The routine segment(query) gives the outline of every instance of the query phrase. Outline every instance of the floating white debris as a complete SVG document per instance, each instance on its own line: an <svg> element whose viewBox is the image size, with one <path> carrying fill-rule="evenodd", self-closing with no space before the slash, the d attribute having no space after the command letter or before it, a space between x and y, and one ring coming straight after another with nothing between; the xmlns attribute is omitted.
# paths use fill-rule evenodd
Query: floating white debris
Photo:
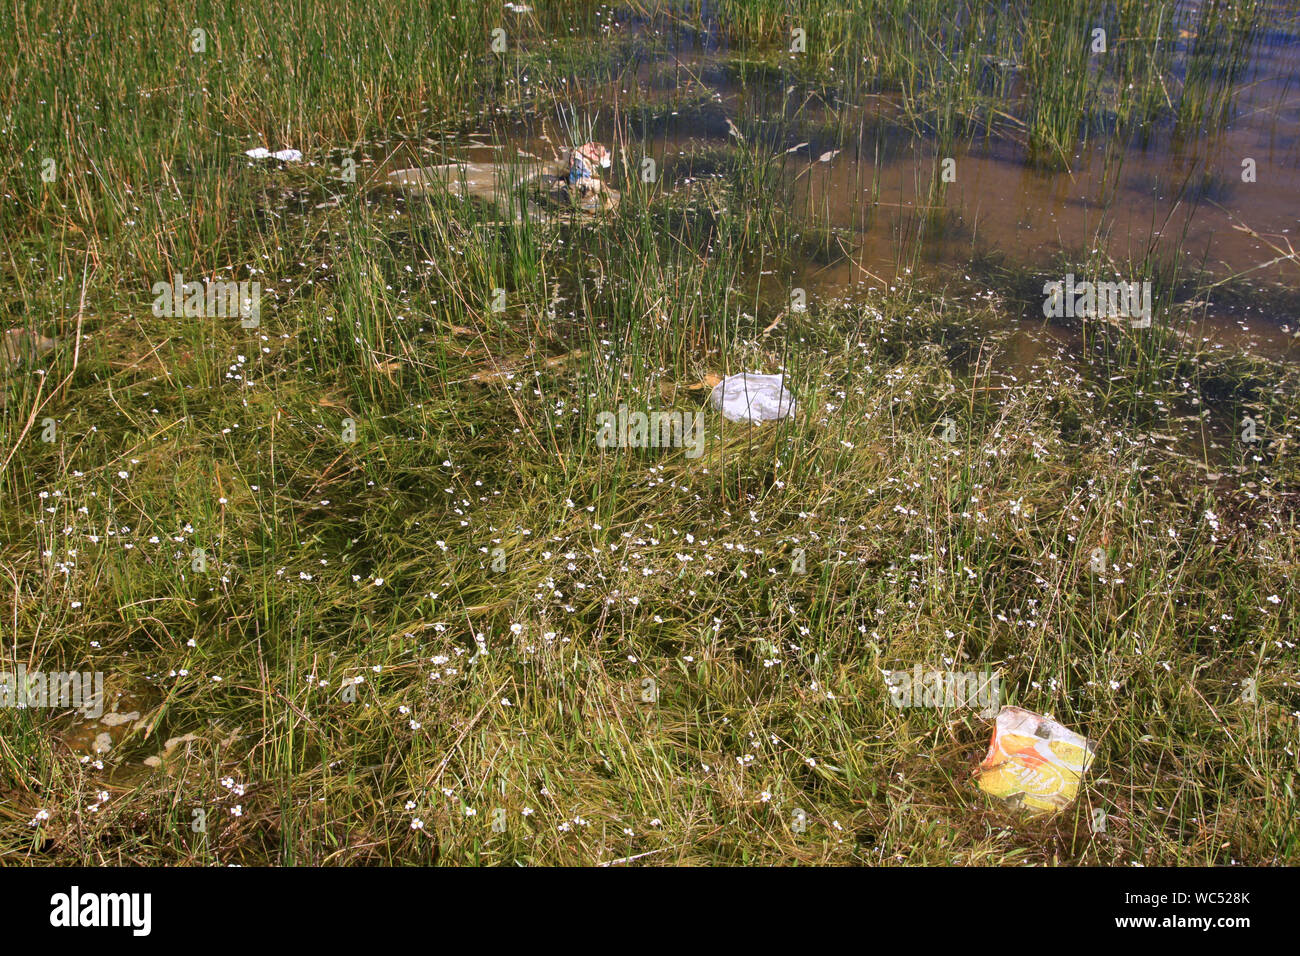
<svg viewBox="0 0 1300 956"><path fill-rule="evenodd" d="M262 159L273 158L285 162L298 162L302 160L302 153L295 149L284 149L273 153L262 147L258 147L246 151L246 155L253 159Z"/></svg>
<svg viewBox="0 0 1300 956"><path fill-rule="evenodd" d="M590 213L615 209L620 199L618 192L604 185L594 173L594 165L608 165L608 152L595 144L588 144L580 149L595 148L579 166L579 177L574 176L573 151L568 162L545 163L527 155L522 162L490 163L463 162L398 170L388 173L389 184L409 194L428 194L443 191L462 199L473 197L495 205L502 214L521 218L518 200L520 192L528 186L529 214L539 217L541 210L531 199L545 199L556 207L574 206L579 212Z"/></svg>
<svg viewBox="0 0 1300 956"><path fill-rule="evenodd" d="M710 402L715 409L720 410L725 418L732 421L764 421L781 419L792 415L795 410L795 399L783 386L783 376L752 373L740 373L728 377L714 387L710 396Z"/></svg>

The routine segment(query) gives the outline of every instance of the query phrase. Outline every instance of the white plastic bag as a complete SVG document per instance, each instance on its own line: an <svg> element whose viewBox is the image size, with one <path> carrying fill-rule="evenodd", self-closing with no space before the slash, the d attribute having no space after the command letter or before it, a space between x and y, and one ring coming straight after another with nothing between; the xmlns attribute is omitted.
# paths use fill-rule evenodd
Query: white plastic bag
<svg viewBox="0 0 1300 956"><path fill-rule="evenodd" d="M793 414L795 409L794 397L783 386L783 376L752 373L740 373L726 378L712 389L710 401L714 408L720 410L725 418L732 421L765 421L782 419Z"/></svg>
<svg viewBox="0 0 1300 956"><path fill-rule="evenodd" d="M295 149L285 149L272 153L263 146L244 151L246 156L255 159L265 159L272 158L285 162L299 162L302 158L302 153Z"/></svg>

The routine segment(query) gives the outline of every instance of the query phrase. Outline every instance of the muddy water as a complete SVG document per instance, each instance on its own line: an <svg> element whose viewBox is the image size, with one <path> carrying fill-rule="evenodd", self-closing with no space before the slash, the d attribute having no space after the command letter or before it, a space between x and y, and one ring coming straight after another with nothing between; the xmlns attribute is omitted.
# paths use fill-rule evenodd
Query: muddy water
<svg viewBox="0 0 1300 956"><path fill-rule="evenodd" d="M1279 260L1279 249L1300 248L1300 41L1293 16L1284 29L1262 28L1230 96L1235 106L1226 124L1179 137L1169 128L1154 129L1141 141L1125 144L1096 135L1071 158L1068 171L1048 171L1029 165L1023 144L1010 137L994 137L942 155L932 142L897 129L898 104L886 96L870 97L838 122L858 131L846 141L821 138L815 109L804 128L789 129L786 138L809 145L781 159L794 186L794 208L850 237L842 257L794 267L782 280L825 297L894 283L927 273L949 280L969 280L971 295L997 287L968 268L973 256L992 256L1053 278L1059 260L1129 263L1152 259L1190 279L1203 269L1217 280L1236 275L1269 294L1252 301L1213 295L1184 331L1209 346L1245 347L1268 357L1300 359L1300 260ZM713 87L717 108L705 115L684 111L660 128L662 158L682 150L684 142L725 142L730 133L718 114L744 111L748 92L721 81ZM1017 339L1035 342L1034 349L1053 348L1075 337L1059 328L1044 339L1042 321L1015 323L1038 326L1038 334ZM697 59L680 73L692 86L721 76ZM944 159L951 159L952 182L940 184ZM828 162L816 161L826 150L842 150ZM1146 275L1102 276L1142 280ZM1254 181L1243 175L1249 159Z"/></svg>
<svg viewBox="0 0 1300 956"><path fill-rule="evenodd" d="M632 167L647 153L664 170L681 170L684 158L735 146L733 119L763 138L762 147L779 157L794 211L819 229L835 229L840 251L819 261L785 264L763 283L773 294L798 285L815 297L837 297L930 274L946 281L969 282L971 294L998 290L996 280L971 268L972 261L991 258L1056 279L1061 260L1116 264L1104 279L1144 280L1152 276L1126 274L1145 259L1186 281L1204 270L1215 279L1244 278L1258 294L1212 295L1183 332L1214 345L1248 348L1271 357L1300 359L1300 260L1279 258L1279 251L1300 239L1300 19L1273 15L1259 32L1230 96L1233 107L1226 123L1180 136L1168 123L1129 144L1095 131L1060 172L1033 167L1016 135L992 136L941 154L933 141L902 128L898 102L877 94L829 111L811 101L790 115L771 75L745 87L725 47L704 45L665 52L659 46L634 70L636 91L628 81L586 90L585 112L598 116L595 136L618 146L612 106L630 98L648 109L620 127ZM547 159L562 142L554 118L532 117L522 122L487 125L424 155L485 163L522 149ZM942 161L951 160L952 181L940 184ZM1045 326L1022 312L1012 324ZM1254 182L1243 181L1243 161L1253 165ZM1057 328L1048 345L1071 337Z"/></svg>
<svg viewBox="0 0 1300 956"><path fill-rule="evenodd" d="M1029 264L1046 264L1055 253L1102 250L1118 261L1141 258L1154 245L1196 267L1202 264L1215 272L1240 273L1276 258L1274 250L1233 225L1247 225L1259 233L1300 239L1300 43L1266 33L1258 41L1252 65L1236 86L1236 113L1226 126L1178 141L1161 129L1146 143L1119 149L1107 139L1095 139L1072 158L1070 171L1052 173L1027 166L1021 145L1000 139L952 152L954 179L939 196L930 192L942 156L920 139L886 150L897 158L875 161L871 136L851 145L834 163L812 167L802 198L810 208L829 214L832 224L858 231L863 241L859 260L868 270L885 275L899 259L899 247L919 218L916 213L938 206L947 212L948 232L937 241L950 247L939 258L951 264L975 247L1008 251ZM1300 266L1291 261L1251 273L1262 279L1300 281ZM866 122L878 124L889 105L878 100ZM1255 182L1243 182L1243 161L1253 160ZM886 210L884 228L868 228L868 220Z"/></svg>

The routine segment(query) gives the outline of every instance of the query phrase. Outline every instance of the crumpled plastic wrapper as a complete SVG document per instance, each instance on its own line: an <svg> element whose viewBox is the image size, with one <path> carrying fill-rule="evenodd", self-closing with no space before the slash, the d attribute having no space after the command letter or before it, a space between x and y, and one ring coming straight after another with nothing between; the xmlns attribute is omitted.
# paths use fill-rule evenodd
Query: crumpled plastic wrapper
<svg viewBox="0 0 1300 956"><path fill-rule="evenodd" d="M713 388L710 397L711 404L729 420L734 422L778 420L792 415L795 410L795 399L783 386L783 376L752 373L741 373L727 377Z"/></svg>
<svg viewBox="0 0 1300 956"><path fill-rule="evenodd" d="M521 222L524 217L519 203L522 190L528 218L541 221L548 209L572 209L591 214L617 209L621 197L619 193L602 182L595 171L597 166L610 164L609 153L597 144L587 144L573 151L568 162L547 163L521 151L515 160L488 163L460 162L392 171L388 175L388 185L408 194L419 195L447 192L460 199L474 198L494 206L499 215Z"/></svg>
<svg viewBox="0 0 1300 956"><path fill-rule="evenodd" d="M245 155L254 159L265 159L272 158L284 162L298 162L302 160L302 153L295 149L284 149L274 152L269 151L264 147L258 147L245 151Z"/></svg>
<svg viewBox="0 0 1300 956"><path fill-rule="evenodd" d="M1055 812L1069 806L1077 796L1082 777L1095 758L1095 749L1090 741L1049 718L1017 707L1005 706L999 711L990 748L978 771L979 787L990 795L1038 812Z"/></svg>
<svg viewBox="0 0 1300 956"><path fill-rule="evenodd" d="M570 185L575 185L582 181L589 180L596 178L596 168L609 169L611 164L611 158L607 150L600 144L590 142L570 150L570 164L567 180Z"/></svg>

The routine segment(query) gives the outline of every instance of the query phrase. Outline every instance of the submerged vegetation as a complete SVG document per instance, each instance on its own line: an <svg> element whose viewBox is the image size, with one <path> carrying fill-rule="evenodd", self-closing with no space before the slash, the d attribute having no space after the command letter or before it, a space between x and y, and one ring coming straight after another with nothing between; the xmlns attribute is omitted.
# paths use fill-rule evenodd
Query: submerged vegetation
<svg viewBox="0 0 1300 956"><path fill-rule="evenodd" d="M0 355L0 572L5 671L102 672L109 697L97 719L54 707L0 707L0 858L14 862L248 864L454 863L1279 864L1299 861L1294 784L1300 715L1297 618L1300 269L1294 250L1297 115L1292 74L1259 65L1300 51L1294 8L1255 2L821 2L425 4L121 4L72 18L65 2L0 9L6 69L0 119L13 153L0 187L0 270L10 324L57 340L52 352ZM1006 702L1052 716L1096 742L1098 758L1073 806L1048 818L995 804L971 782L991 727L974 709L894 708L882 671L912 668L998 672ZM505 217L497 204L393 188L389 172L416 166L545 158L591 138L611 146L615 212ZM1151 283L1152 325L1044 314L1044 284L1070 276ZM705 415L701 449L601 447L597 422L623 408ZM720 376L784 372L799 412L759 427L725 421L707 402ZM182 281L258 283L259 317L160 313L154 289ZM1054 198L1051 225L986 220L1031 191ZM302 163L248 158L255 147L301 149Z"/></svg>

